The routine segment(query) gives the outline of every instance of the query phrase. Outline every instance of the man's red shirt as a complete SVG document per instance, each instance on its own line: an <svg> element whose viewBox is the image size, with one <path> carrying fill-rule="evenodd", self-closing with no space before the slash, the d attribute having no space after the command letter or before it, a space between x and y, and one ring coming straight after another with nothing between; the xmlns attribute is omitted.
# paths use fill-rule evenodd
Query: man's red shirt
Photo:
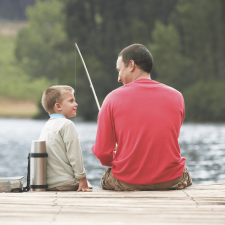
<svg viewBox="0 0 225 225"><path fill-rule="evenodd" d="M98 116L98 129L95 144L92 148L93 152L103 165L112 167L112 173L120 181L131 184L151 184L165 182L173 180L181 176L185 166L185 158L181 157L178 140L180 129L184 119L185 111L183 98L181 93L170 87L152 80L143 78L136 80L113 91L106 97ZM114 150L117 143L117 149L115 154Z"/></svg>

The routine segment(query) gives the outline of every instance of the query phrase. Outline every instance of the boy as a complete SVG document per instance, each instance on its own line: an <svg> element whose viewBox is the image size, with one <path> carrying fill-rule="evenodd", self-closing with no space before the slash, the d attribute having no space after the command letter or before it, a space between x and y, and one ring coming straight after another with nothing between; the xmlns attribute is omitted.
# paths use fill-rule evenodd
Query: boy
<svg viewBox="0 0 225 225"><path fill-rule="evenodd" d="M77 131L76 131L74 123L67 118L75 117L78 104L75 101L73 88L69 86L53 86L45 90L42 97L42 105L51 117L45 125L41 133L39 140L43 140L46 141L46 147L48 155L47 168L47 178L48 190L57 191L71 191L75 190L80 191L92 191L89 187L86 177L86 173L83 167L83 161L82 154Z"/></svg>

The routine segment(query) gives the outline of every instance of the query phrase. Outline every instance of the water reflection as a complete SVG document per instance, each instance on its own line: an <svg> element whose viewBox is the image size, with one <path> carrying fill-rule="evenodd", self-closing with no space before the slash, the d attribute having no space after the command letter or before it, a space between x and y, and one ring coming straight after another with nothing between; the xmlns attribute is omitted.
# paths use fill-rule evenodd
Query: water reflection
<svg viewBox="0 0 225 225"><path fill-rule="evenodd" d="M179 141L182 154L187 160L187 167L195 184L200 183L206 183L225 182L225 124L193 124L189 123L182 126ZM41 131L46 121L42 120L16 119L0 119L0 176L26 176L27 166L27 156L30 151L31 141L38 139ZM95 140L97 125L96 123L75 122L79 135L82 149L85 168L87 172L87 178L95 188L100 188L100 179L105 169L92 153L91 148Z"/></svg>
<svg viewBox="0 0 225 225"><path fill-rule="evenodd" d="M181 154L186 158L187 162L187 166L191 174L194 183L206 183L225 182L225 124L189 124L191 123L182 125L179 141L181 149Z"/></svg>

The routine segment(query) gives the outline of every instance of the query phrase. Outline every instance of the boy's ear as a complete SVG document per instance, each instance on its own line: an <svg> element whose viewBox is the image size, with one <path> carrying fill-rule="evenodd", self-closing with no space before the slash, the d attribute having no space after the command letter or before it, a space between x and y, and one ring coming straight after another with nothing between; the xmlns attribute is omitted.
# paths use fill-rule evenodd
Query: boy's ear
<svg viewBox="0 0 225 225"><path fill-rule="evenodd" d="M55 103L55 104L54 108L58 111L61 111L62 109L60 103Z"/></svg>

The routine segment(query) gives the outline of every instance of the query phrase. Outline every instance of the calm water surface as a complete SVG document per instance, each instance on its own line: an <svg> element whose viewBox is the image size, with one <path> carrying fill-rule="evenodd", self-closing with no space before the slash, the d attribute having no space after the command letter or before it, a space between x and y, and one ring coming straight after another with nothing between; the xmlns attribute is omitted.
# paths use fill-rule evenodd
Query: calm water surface
<svg viewBox="0 0 225 225"><path fill-rule="evenodd" d="M182 126L179 140L182 156L186 157L187 162L186 165L191 175L194 184L205 183L225 182L225 124L195 124L187 123ZM14 119L0 119L0 177L15 176L22 176L26 177L27 169L27 156L30 151L32 140L37 140L43 127L47 120ZM97 127L97 123L79 122L75 122L76 127L78 132L83 153L84 164L87 174L87 178L94 188L100 188L100 179L105 169L96 158L91 151L91 146L94 144Z"/></svg>

